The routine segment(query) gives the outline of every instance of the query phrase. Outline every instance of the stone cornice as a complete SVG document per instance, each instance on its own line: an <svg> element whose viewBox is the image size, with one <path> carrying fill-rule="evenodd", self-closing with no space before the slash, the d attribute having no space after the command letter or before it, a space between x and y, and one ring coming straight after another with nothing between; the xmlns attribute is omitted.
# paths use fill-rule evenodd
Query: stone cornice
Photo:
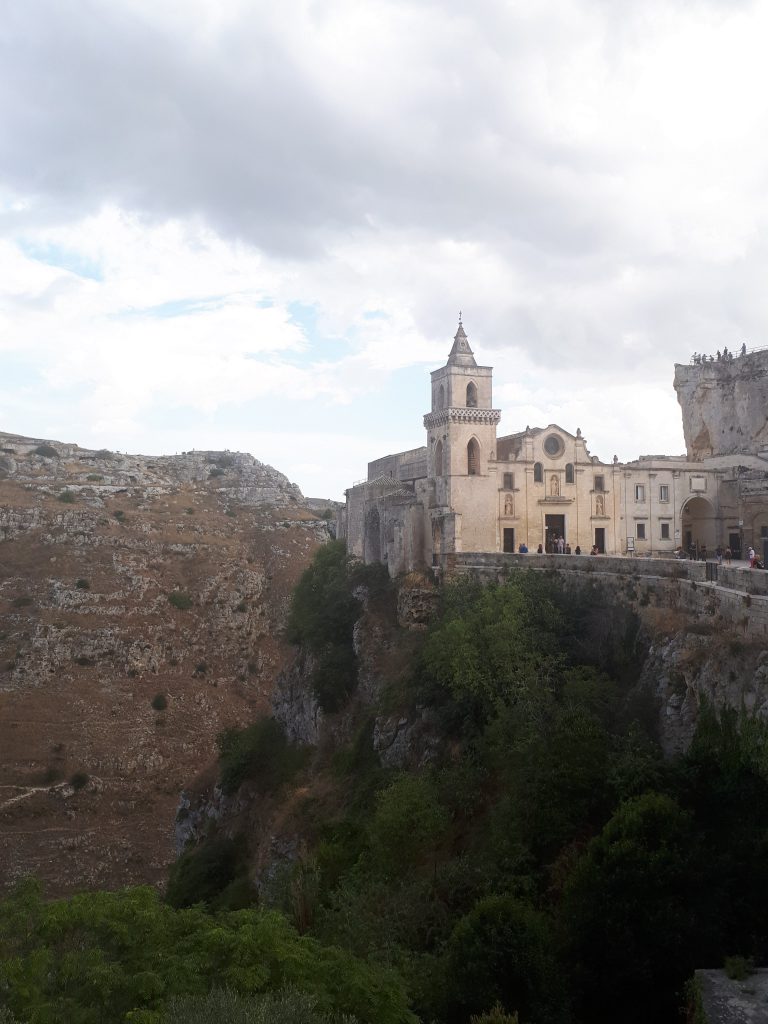
<svg viewBox="0 0 768 1024"><path fill-rule="evenodd" d="M493 409L482 409L471 407L452 407L435 411L424 416L424 427L428 429L445 425L449 423L471 423L487 425L495 425L499 423L502 411Z"/></svg>

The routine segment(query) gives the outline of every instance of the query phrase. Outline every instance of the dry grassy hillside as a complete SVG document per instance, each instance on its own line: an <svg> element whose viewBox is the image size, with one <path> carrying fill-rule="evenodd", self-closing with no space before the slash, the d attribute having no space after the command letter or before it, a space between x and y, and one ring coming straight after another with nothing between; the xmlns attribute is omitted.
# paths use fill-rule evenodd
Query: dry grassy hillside
<svg viewBox="0 0 768 1024"><path fill-rule="evenodd" d="M246 723L268 706L272 681L287 655L280 635L290 593L316 546L327 538L327 525L282 475L246 455L197 452L168 458L135 457L0 434L0 888L29 871L44 878L49 892L159 880L173 854L173 821L180 789L214 758L216 734L225 726Z"/></svg>

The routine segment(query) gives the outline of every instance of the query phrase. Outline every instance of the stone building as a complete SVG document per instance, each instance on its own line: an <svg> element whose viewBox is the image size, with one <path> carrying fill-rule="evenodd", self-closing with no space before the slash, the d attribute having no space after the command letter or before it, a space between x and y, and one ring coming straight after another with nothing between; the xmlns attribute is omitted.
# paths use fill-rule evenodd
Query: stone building
<svg viewBox="0 0 768 1024"><path fill-rule="evenodd" d="M561 546L609 554L672 556L679 547L713 554L717 546L730 546L736 557L751 544L768 558L768 351L675 366L675 386L682 409L687 451L686 456L643 456L629 463L604 462L590 453L579 428L574 434L553 423L497 438L500 411L492 407L492 367L478 366L460 321L446 365L431 373L431 409L424 417L426 445L369 462L367 480L347 490L341 528L350 552L368 561L385 561L392 575L439 562L442 555L458 552L514 552L524 543L530 551L557 552Z"/></svg>

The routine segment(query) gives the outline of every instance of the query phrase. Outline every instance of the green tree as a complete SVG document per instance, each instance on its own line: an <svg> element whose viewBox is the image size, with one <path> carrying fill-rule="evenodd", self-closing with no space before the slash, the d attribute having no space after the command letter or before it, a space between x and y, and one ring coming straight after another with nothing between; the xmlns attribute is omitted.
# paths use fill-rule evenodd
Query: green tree
<svg viewBox="0 0 768 1024"><path fill-rule="evenodd" d="M248 910L209 915L200 908L176 910L161 902L153 889L141 888L114 893L95 892L45 903L37 886L24 885L0 905L0 992L9 1011L30 1024L115 1024L128 1020L142 1024L160 1024L165 1008L173 997L203 998L215 984L244 996L293 988L315 998L318 1011L353 1015L363 1024L417 1024L407 1004L403 982L394 972L365 964L344 951L298 935L280 914Z"/></svg>
<svg viewBox="0 0 768 1024"><path fill-rule="evenodd" d="M599 835L591 841L566 882L562 913L577 984L577 1001L582 1019L596 1022L615 1021L617 1013L627 1022L643 1022L673 1014L679 1004L679 990L695 966L698 889L696 870L697 840L691 817L670 796L648 793L623 802Z"/></svg>
<svg viewBox="0 0 768 1024"><path fill-rule="evenodd" d="M449 1021L463 1024L469 1015L491 1012L495 1004L512 1007L525 1018L542 1023L565 1021L564 997L554 954L553 937L547 919L529 905L509 895L499 894L482 899L456 926L447 947L448 972L450 995L446 1016Z"/></svg>
<svg viewBox="0 0 768 1024"><path fill-rule="evenodd" d="M433 699L440 701L439 690L450 699L456 712L454 720L466 735L468 721L480 729L498 708L507 704L536 700L541 693L554 692L557 678L565 663L557 636L565 625L553 599L551 584L532 573L520 573L506 585L482 587L470 581L461 581L447 588L441 617L428 634L423 651L421 677Z"/></svg>

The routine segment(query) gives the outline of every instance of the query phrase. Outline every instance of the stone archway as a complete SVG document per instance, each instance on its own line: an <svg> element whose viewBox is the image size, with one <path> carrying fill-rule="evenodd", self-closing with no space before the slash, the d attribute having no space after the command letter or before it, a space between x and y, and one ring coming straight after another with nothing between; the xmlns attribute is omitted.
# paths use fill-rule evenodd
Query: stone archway
<svg viewBox="0 0 768 1024"><path fill-rule="evenodd" d="M751 539L752 545L760 558L764 561L768 558L768 508L764 507L753 516L751 522Z"/></svg>
<svg viewBox="0 0 768 1024"><path fill-rule="evenodd" d="M687 549L692 547L698 551L702 546L706 547L708 554L713 554L719 542L718 537L718 524L715 511L709 500L698 495L687 499L681 510L682 532L681 543L683 547Z"/></svg>

